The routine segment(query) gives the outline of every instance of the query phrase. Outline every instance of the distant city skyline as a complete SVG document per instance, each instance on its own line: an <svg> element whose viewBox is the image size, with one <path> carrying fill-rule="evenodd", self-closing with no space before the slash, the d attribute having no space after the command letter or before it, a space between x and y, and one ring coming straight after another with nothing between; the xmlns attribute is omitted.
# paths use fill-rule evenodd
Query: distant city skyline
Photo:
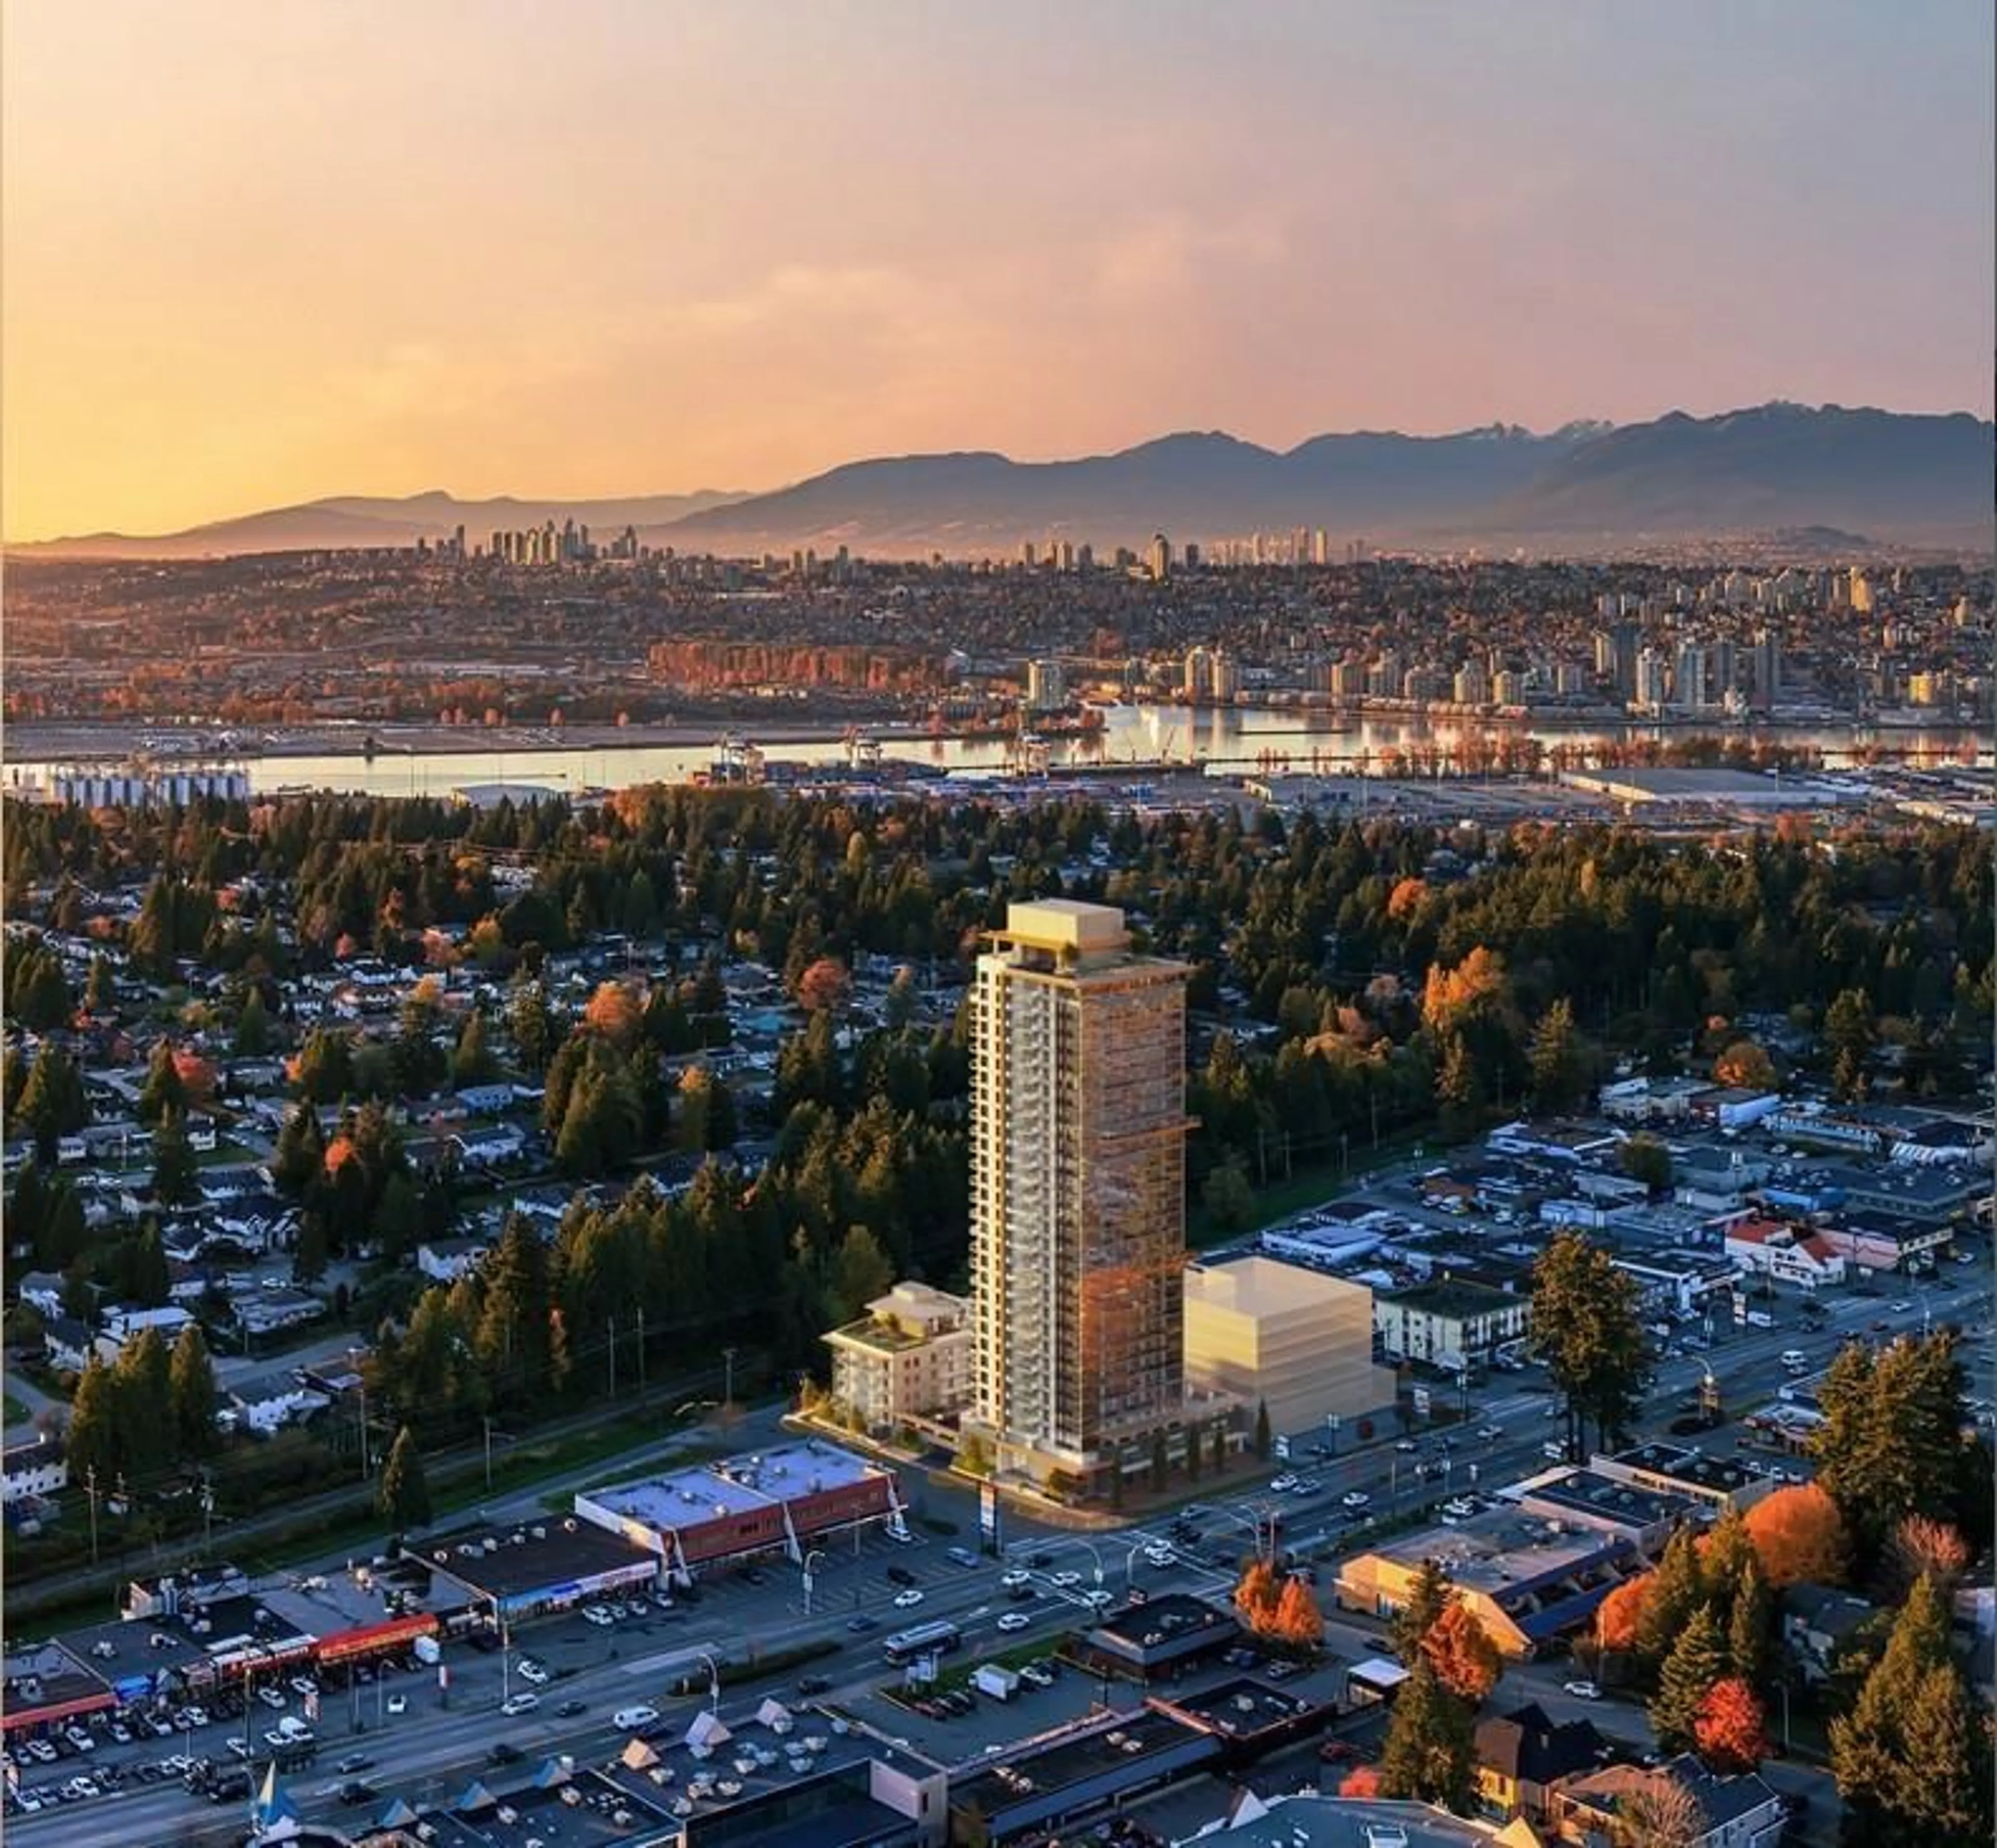
<svg viewBox="0 0 1997 1848"><path fill-rule="evenodd" d="M0 529L16 542L102 529L153 533L336 494L598 496L778 486L862 456L975 448L1034 460L1113 451L1169 429L1221 429L1278 449L1322 432L1706 415L1775 399L1991 415L1993 234L1992 11L1977 0L1644 6L1516 0L1505 6L1031 1L1000 10L840 0L808 9L491 0L471 14L426 0L266 9L236 0L12 8L5 24Z"/></svg>

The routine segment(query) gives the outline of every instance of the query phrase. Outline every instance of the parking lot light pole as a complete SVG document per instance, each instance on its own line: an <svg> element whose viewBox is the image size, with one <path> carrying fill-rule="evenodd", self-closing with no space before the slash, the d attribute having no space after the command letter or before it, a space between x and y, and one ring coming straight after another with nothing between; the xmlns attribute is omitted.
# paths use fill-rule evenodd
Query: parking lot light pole
<svg viewBox="0 0 1997 1848"><path fill-rule="evenodd" d="M810 1617L814 1585L814 1561L821 1566L826 1562L826 1556L823 1551L815 1550L807 1552L802 1564L802 1587L803 1615L807 1618Z"/></svg>

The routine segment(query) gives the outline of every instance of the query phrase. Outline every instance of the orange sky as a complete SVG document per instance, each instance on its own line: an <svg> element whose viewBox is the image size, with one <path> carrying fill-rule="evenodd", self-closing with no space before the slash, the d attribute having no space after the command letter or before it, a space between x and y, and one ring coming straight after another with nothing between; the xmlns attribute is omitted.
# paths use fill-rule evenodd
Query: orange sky
<svg viewBox="0 0 1997 1848"><path fill-rule="evenodd" d="M593 495L774 485L857 455L954 446L1044 456L1111 448L1178 427L1219 427L1278 445L1328 429L1635 418L1785 398L1988 412L1992 304L1991 12L1986 0L1603 5L1095 0L813 0L812 5L629 0L15 0L5 8L0 526L14 540L108 529L149 532L337 492Z"/></svg>

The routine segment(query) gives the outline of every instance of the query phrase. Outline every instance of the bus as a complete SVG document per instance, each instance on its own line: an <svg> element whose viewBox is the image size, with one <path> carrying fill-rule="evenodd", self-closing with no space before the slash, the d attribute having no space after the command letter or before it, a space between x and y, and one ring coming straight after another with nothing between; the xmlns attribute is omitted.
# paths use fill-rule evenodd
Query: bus
<svg viewBox="0 0 1997 1848"><path fill-rule="evenodd" d="M914 1658L929 1654L947 1653L960 1646L963 1638L957 1626L946 1621L936 1621L919 1625L888 1636L883 1643L884 1653L888 1662L898 1666Z"/></svg>

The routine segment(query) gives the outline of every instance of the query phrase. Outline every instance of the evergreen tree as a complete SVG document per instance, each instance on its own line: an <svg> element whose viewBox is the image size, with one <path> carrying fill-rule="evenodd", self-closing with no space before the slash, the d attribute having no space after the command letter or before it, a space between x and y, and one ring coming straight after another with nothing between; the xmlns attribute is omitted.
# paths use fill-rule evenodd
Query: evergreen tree
<svg viewBox="0 0 1997 1848"><path fill-rule="evenodd" d="M153 1165L152 1178L154 1196L164 1206L189 1205L200 1198L196 1160L189 1140L183 1112L171 1108L160 1117L153 1138Z"/></svg>
<svg viewBox="0 0 1997 1848"><path fill-rule="evenodd" d="M1409 1585L1406 1598L1389 1620L1388 1636L1395 1655L1411 1670L1424 1655L1421 1645L1453 1598L1454 1593L1440 1562L1432 1557L1424 1560Z"/></svg>
<svg viewBox="0 0 1997 1848"><path fill-rule="evenodd" d="M1771 1598L1757 1564L1750 1558L1737 1584L1728 1622L1727 1647L1730 1674L1752 1687L1761 1687L1766 1670L1773 1609Z"/></svg>
<svg viewBox="0 0 1997 1848"><path fill-rule="evenodd" d="M1911 1515L1947 1520L1955 1514L1963 1477L1965 1381L1952 1333L1943 1329L1925 1337L1902 1336L1877 1351L1856 1341L1843 1346L1824 1376L1818 1393L1825 1419L1816 1440L1819 1483L1838 1505L1864 1567L1869 1568L1899 1522Z"/></svg>
<svg viewBox="0 0 1997 1848"><path fill-rule="evenodd" d="M88 1483L94 1469L98 1487L107 1489L114 1483L127 1455L118 1382L93 1350L88 1356L74 1396L64 1446L71 1479L81 1485Z"/></svg>
<svg viewBox="0 0 1997 1848"><path fill-rule="evenodd" d="M1270 1415L1265 1399L1257 1404L1253 1440L1254 1452L1258 1461L1267 1462L1274 1444Z"/></svg>
<svg viewBox="0 0 1997 1848"><path fill-rule="evenodd" d="M83 1128L90 1121L90 1109L80 1074L65 1051L52 1041L45 1040L39 1049L24 1085L15 1112L16 1119L36 1137L38 1157L46 1165L53 1164L58 1138Z"/></svg>
<svg viewBox="0 0 1997 1848"><path fill-rule="evenodd" d="M482 1270L485 1291L475 1344L498 1402L511 1406L529 1405L533 1392L543 1384L547 1370L549 1319L553 1304L547 1250L526 1218L517 1213L509 1215L500 1239Z"/></svg>
<svg viewBox="0 0 1997 1848"><path fill-rule="evenodd" d="M1686 1625L1665 1659L1660 1675L1658 1690L1647 1711L1661 1749L1670 1753L1691 1749L1697 1744L1697 1723L1708 1693L1729 1671L1726 1636L1711 1608L1701 1607Z"/></svg>
<svg viewBox="0 0 1997 1848"><path fill-rule="evenodd" d="M119 1246L116 1268L119 1294L128 1302L142 1308L164 1308L171 1299L171 1270L157 1220L148 1219L136 1234L126 1238Z"/></svg>
<svg viewBox="0 0 1997 1848"><path fill-rule="evenodd" d="M36 1242L39 1267L57 1272L64 1271L84 1253L89 1239L82 1203L74 1188L66 1180L59 1181L48 1195L48 1205Z"/></svg>
<svg viewBox="0 0 1997 1848"><path fill-rule="evenodd" d="M271 1022L260 987L253 983L250 985L237 1016L233 1036L233 1049L240 1057L258 1057L268 1051L271 1038Z"/></svg>
<svg viewBox="0 0 1997 1848"><path fill-rule="evenodd" d="M488 1046L483 1014L475 1008L469 1014L459 1036L452 1059L451 1076L454 1084L460 1088L483 1083L492 1076L496 1064Z"/></svg>
<svg viewBox="0 0 1997 1848"><path fill-rule="evenodd" d="M176 1454L170 1398L171 1354L157 1329L147 1326L124 1344L113 1372L125 1467L130 1471L153 1471L167 1464Z"/></svg>
<svg viewBox="0 0 1997 1848"><path fill-rule="evenodd" d="M149 1062L147 1077L137 1101L136 1113L140 1122L155 1126L169 1114L184 1113L188 1104L187 1091L175 1060L174 1046L164 1037L156 1043Z"/></svg>
<svg viewBox="0 0 1997 1848"><path fill-rule="evenodd" d="M1533 1294L1533 1344L1546 1361L1552 1382L1567 1402L1571 1439L1577 1446L1590 1424L1606 1443L1615 1443L1627 1435L1654 1370L1634 1278L1617 1267L1606 1253L1573 1231L1562 1231L1551 1239L1534 1264Z"/></svg>
<svg viewBox="0 0 1997 1848"><path fill-rule="evenodd" d="M1990 1839L1988 1745L1984 1726L1971 1709L1960 1672L1949 1653L1947 1608L1933 1583L1923 1576L1909 1591L1880 1660L1868 1675L1850 1713L1833 1718L1829 1728L1831 1770L1846 1808L1847 1839L1862 1848L1923 1848L1923 1843L1965 1848Z"/></svg>
<svg viewBox="0 0 1997 1848"><path fill-rule="evenodd" d="M1696 1536L1689 1527L1681 1527L1672 1535L1654 1572L1650 1577L1637 1623L1634 1654L1647 1672L1657 1671L1681 1639L1694 1615L1705 1603L1705 1587Z"/></svg>
<svg viewBox="0 0 1997 1848"><path fill-rule="evenodd" d="M270 1177L279 1192L295 1200L326 1172L326 1133L319 1126L319 1112L308 1102L294 1105L278 1136L278 1144L270 1157Z"/></svg>
<svg viewBox="0 0 1997 1848"><path fill-rule="evenodd" d="M216 1381L211 1359L198 1324L190 1322L181 1330L171 1353L168 1383L171 1422L178 1453L184 1458L200 1458L216 1448Z"/></svg>
<svg viewBox="0 0 1997 1848"><path fill-rule="evenodd" d="M116 984L109 963L102 953L92 956L85 991L85 1007L91 1015L102 1018L115 1011L116 1004Z"/></svg>
<svg viewBox="0 0 1997 1848"><path fill-rule="evenodd" d="M1553 1002L1534 1028L1529 1056L1534 1107L1542 1111L1557 1113L1571 1108L1579 1098L1583 1081L1579 1042L1570 1001L1563 995Z"/></svg>
<svg viewBox="0 0 1997 1848"><path fill-rule="evenodd" d="M1378 1767L1380 1794L1391 1798L1441 1804L1461 1814L1470 1813L1474 1786L1474 1733L1468 1709L1442 1686L1432 1666L1419 1653L1395 1698Z"/></svg>
<svg viewBox="0 0 1997 1848"><path fill-rule="evenodd" d="M515 990L508 1006L507 1028L516 1059L523 1070L533 1075L545 1071L553 1051L554 1033L543 988L538 982L523 982Z"/></svg>
<svg viewBox="0 0 1997 1848"><path fill-rule="evenodd" d="M431 1504L421 1453L407 1425L400 1429L383 1468L378 1496L379 1510L391 1534L398 1536L428 1526L432 1518Z"/></svg>

